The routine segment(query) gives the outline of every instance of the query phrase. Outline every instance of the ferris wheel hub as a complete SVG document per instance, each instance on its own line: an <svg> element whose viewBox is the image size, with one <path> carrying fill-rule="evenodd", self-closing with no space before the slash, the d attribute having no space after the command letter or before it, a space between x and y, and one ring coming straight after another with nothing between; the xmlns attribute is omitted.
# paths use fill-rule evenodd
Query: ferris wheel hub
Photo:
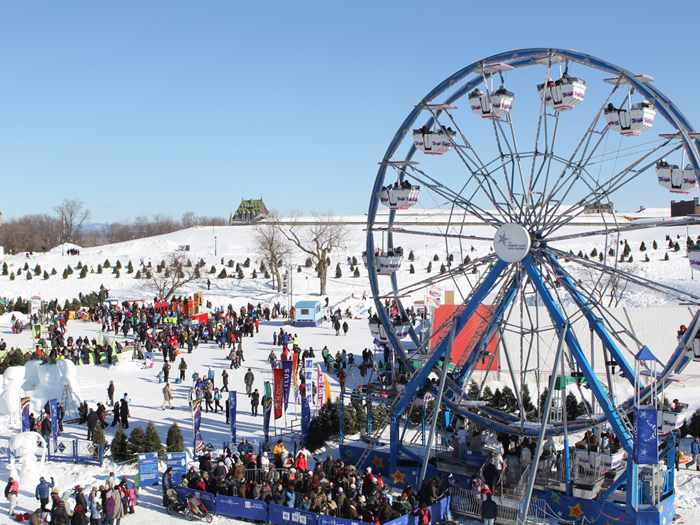
<svg viewBox="0 0 700 525"><path fill-rule="evenodd" d="M498 257L505 262L510 263L515 263L521 261L527 256L530 251L531 245L531 237L529 231L524 227L518 224L507 223L500 226L497 230L494 239L494 249Z"/></svg>

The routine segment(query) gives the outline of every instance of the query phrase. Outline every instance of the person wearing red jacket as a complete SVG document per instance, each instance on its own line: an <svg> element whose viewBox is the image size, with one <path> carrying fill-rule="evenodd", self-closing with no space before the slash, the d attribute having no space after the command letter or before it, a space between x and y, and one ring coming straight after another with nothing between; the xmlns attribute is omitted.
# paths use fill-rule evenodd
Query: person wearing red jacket
<svg viewBox="0 0 700 525"><path fill-rule="evenodd" d="M4 494L9 503L9 515L13 517L16 508L19 491L19 485L17 480L10 476L6 485Z"/></svg>

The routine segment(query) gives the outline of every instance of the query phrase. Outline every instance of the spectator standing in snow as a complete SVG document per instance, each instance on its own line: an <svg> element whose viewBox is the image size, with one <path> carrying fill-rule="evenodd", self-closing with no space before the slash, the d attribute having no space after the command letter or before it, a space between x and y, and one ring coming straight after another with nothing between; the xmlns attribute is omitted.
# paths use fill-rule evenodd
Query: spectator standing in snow
<svg viewBox="0 0 700 525"><path fill-rule="evenodd" d="M108 406L113 406L114 404L114 398L115 386L113 380L110 380L110 382L107 390L108 400Z"/></svg>
<svg viewBox="0 0 700 525"><path fill-rule="evenodd" d="M187 368L187 364L184 359L182 357L178 367L179 371L179 378L180 382L184 382L185 380L185 376Z"/></svg>
<svg viewBox="0 0 700 525"><path fill-rule="evenodd" d="M172 402L173 396L171 390L170 383L166 383L162 390L163 394L163 400L162 409L168 408L172 410Z"/></svg>
<svg viewBox="0 0 700 525"><path fill-rule="evenodd" d="M348 321L344 321L342 325L342 328L344 335L348 335L347 334L349 330L349 326L347 322Z"/></svg>
<svg viewBox="0 0 700 525"><path fill-rule="evenodd" d="M250 397L251 401L251 412L253 416L257 416L258 414L258 408L260 400L260 395L258 389L255 389L253 393L252 393Z"/></svg>
<svg viewBox="0 0 700 525"><path fill-rule="evenodd" d="M4 494L9 503L9 515L13 517L17 503L17 499L19 492L19 485L17 479L16 481L11 475L8 479L7 484L5 488Z"/></svg>
<svg viewBox="0 0 700 525"><path fill-rule="evenodd" d="M51 489L54 487L54 481L53 477L50 478L51 482L46 481L44 477L40 477L40 481L35 490L35 498L40 501L41 511L45 512L49 501Z"/></svg>
<svg viewBox="0 0 700 525"><path fill-rule="evenodd" d="M246 389L246 393L249 397L251 396L253 381L254 383L254 375L251 369L252 368L249 368L244 377L244 381Z"/></svg>
<svg viewBox="0 0 700 525"><path fill-rule="evenodd" d="M124 394L124 396L120 402L119 413L120 411L120 417L121 423L124 429L128 429L128 424L129 410L127 398L127 394Z"/></svg>

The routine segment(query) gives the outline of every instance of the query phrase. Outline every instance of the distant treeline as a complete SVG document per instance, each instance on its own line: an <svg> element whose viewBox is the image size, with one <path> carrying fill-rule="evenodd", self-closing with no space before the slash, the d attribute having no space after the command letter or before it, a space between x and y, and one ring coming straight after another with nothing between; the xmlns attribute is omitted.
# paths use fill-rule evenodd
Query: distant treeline
<svg viewBox="0 0 700 525"><path fill-rule="evenodd" d="M194 226L210 226L227 225L227 220L222 217L212 217L198 216L191 212L185 212L179 220L163 215L139 216L130 222L119 222L86 226L90 213L79 200L65 200L62 204L56 207L53 214L31 214L9 219L0 225L0 246L4 247L5 253L32 252L43 252L65 242L73 243L84 247L95 246L131 240L163 234Z"/></svg>

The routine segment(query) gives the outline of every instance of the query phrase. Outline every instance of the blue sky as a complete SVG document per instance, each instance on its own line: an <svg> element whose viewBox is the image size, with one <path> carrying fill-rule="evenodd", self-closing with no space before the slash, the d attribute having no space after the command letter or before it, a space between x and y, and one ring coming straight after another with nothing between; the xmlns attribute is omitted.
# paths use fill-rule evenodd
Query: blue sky
<svg viewBox="0 0 700 525"><path fill-rule="evenodd" d="M680 106L691 122L700 122L696 43L698 8L688 1L686 9L654 10L643 2L584 2L572 7L556 7L554 2L289 2L166 1L4 3L0 10L0 179L2 186L0 209L7 215L46 211L66 196L86 201L96 220L127 220L136 215L162 213L177 217L186 210L209 215L228 215L243 196L263 196L270 207L285 212L296 210L343 213L365 213L378 162L395 130L414 104L439 81L474 59L512 48L544 46L575 48L656 77L656 84ZM660 192L649 204L662 205L669 197Z"/></svg>

